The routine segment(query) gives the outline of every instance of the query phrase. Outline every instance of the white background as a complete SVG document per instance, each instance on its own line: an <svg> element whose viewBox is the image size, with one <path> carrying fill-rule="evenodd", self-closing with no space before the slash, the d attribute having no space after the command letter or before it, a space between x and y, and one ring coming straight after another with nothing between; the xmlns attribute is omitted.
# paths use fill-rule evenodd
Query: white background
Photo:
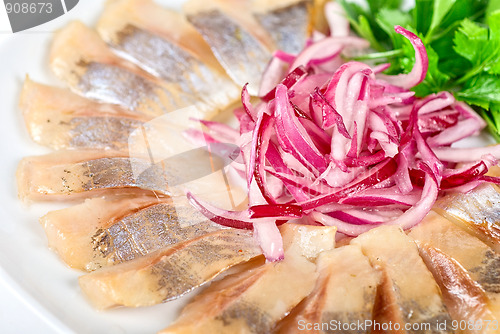
<svg viewBox="0 0 500 334"><path fill-rule="evenodd" d="M15 282L8 282L9 279L0 274L0 333L6 334L29 333L49 334L56 333L56 329L48 324L45 319L36 312L19 294L15 287ZM0 46L9 38L12 38L12 34L6 11L2 0L0 3ZM41 29L38 26L32 30Z"/></svg>
<svg viewBox="0 0 500 334"><path fill-rule="evenodd" d="M49 325L24 302L12 287L12 282L8 283L5 279L0 279L0 333L9 334L28 333L51 334L56 330ZM0 44L12 35L10 24L2 0L0 3Z"/></svg>
<svg viewBox="0 0 500 334"><path fill-rule="evenodd" d="M7 14L5 9L3 1L1 1L0 4L0 33L3 34L9 34L11 33L11 29L10 24L8 20Z"/></svg>
<svg viewBox="0 0 500 334"><path fill-rule="evenodd" d="M30 308L29 305L22 301L9 286L3 279L0 283L0 332L4 334L31 333L46 334L57 333L57 331L52 327Z"/></svg>

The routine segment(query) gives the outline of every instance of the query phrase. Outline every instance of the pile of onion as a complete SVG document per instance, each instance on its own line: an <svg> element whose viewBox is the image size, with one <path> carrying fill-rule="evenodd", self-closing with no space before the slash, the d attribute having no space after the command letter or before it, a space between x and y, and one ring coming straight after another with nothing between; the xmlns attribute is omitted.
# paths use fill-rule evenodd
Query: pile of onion
<svg viewBox="0 0 500 334"><path fill-rule="evenodd" d="M497 164L500 157L500 145L473 149L463 149L450 147L455 142L477 134L485 127L484 121L467 105L454 99L448 91L418 99L410 89L425 79L428 65L427 53L420 39L413 33L399 26L394 29L409 40L415 49L415 63L411 73L391 76L381 74L389 65L370 66L360 62L344 62L340 56L344 49L365 47L366 41L346 35L348 24L336 17L335 28L330 21L331 36L316 34L299 56L276 52L262 78L260 103L252 105L245 86L242 91L242 108L235 111L239 124L239 133L225 125L212 122L203 122L208 130L204 137L211 142L231 142L241 148L240 158L231 165L246 182L248 189L248 208L243 211L228 211L213 206L188 193L189 201L211 220L225 226L253 230L267 259L272 262L283 258L282 240L277 226L292 220L307 224L319 224L337 227L339 235L356 236L382 224L398 225L405 229L415 226L426 216L439 196L450 191L467 192L483 182L500 183L500 179L485 175L490 167ZM333 18L336 8L327 8L327 18Z"/></svg>

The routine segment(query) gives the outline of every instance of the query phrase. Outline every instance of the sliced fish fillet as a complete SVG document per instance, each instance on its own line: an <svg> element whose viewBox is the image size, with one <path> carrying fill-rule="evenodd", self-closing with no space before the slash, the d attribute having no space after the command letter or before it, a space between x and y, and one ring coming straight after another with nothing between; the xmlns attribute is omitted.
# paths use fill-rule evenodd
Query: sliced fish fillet
<svg viewBox="0 0 500 334"><path fill-rule="evenodd" d="M163 164L151 164L146 160L128 157L119 152L105 151L88 151L60 151L42 156L26 157L20 163L17 171L18 189L19 197L24 200L78 199L112 193L154 193L159 196L169 195L168 186L166 182L167 167ZM137 167L144 172L137 175L133 174Z"/></svg>
<svg viewBox="0 0 500 334"><path fill-rule="evenodd" d="M199 34L186 20L180 13L167 10L151 1L135 0L117 0L108 2L97 26L97 30L105 41L122 56L130 60L153 75L174 86L180 91L192 96L197 103L204 102L213 109L223 109L232 103L240 97L240 89L227 75L215 58L208 46Z"/></svg>
<svg viewBox="0 0 500 334"><path fill-rule="evenodd" d="M56 33L52 46L50 56L51 67L55 74L67 83L76 92L88 98L119 105L124 108L151 117L162 115L167 112L194 105L204 110L205 115L208 119L218 112L206 107L190 95L179 90L174 85L166 83L152 76L135 65L115 55L102 40L97 33L80 22L75 21Z"/></svg>
<svg viewBox="0 0 500 334"><path fill-rule="evenodd" d="M247 1L209 0L191 0L184 5L184 10L190 23L199 31L212 50L215 56L235 83L242 86L248 83L248 92L253 95L257 94L261 76L265 69L271 57L271 52L276 49L276 45L272 42L272 39L262 26L253 18L251 3Z"/></svg>
<svg viewBox="0 0 500 334"><path fill-rule="evenodd" d="M464 329L460 333L497 333L497 325L498 321L486 307L487 299L484 292L478 284L472 280L465 269L455 260L440 250L426 245L419 246L421 256L428 267L431 271L441 289L445 303L452 318L456 319L455 325L470 323L474 323L475 327L469 326L460 326Z"/></svg>
<svg viewBox="0 0 500 334"><path fill-rule="evenodd" d="M466 303L460 311L463 319L470 320L475 316L481 318L483 312L486 319L492 318L491 312L498 315L500 311L500 255L496 254L493 250L477 238L471 235L456 225L436 213L432 212L410 232L409 236L415 239L423 251L430 260L434 260L437 265L441 264L448 258L448 262L456 262L475 283L484 291L482 296L475 287L461 295L461 298L475 301L470 305ZM482 305L477 303L477 299L488 302ZM450 275L450 279L460 279ZM469 311L464 307L469 305ZM457 286L463 289L465 287Z"/></svg>
<svg viewBox="0 0 500 334"><path fill-rule="evenodd" d="M313 290L318 275L315 270L316 266L313 262L319 253L333 248L335 241L335 228L298 225L289 223L284 225L281 229L284 240L285 254L285 259L275 263L266 263L225 278L213 284L198 296L184 309L176 322L160 333L255 333L271 333L277 322L281 319L296 305Z"/></svg>
<svg viewBox="0 0 500 334"><path fill-rule="evenodd" d="M261 254L260 248L255 242L251 231L231 229L222 229L185 242L179 243L142 257L113 266L101 269L80 277L79 281L81 289L95 307L101 309L122 305L132 307L152 305L174 299L209 281L230 267L249 260Z"/></svg>
<svg viewBox="0 0 500 334"><path fill-rule="evenodd" d="M382 271L382 282L378 288L373 317L377 323L399 323L400 330L390 330L384 332L382 327L372 328L372 333L452 333L450 317L443 302L439 288L420 256L415 242L398 227L394 226L380 226L369 231L352 240L351 244L360 246L364 254L368 256L372 265ZM436 324L445 324L449 327L440 329ZM429 328L419 327L421 323L430 324ZM405 323L410 324L411 330L405 330Z"/></svg>
<svg viewBox="0 0 500 334"><path fill-rule="evenodd" d="M148 119L128 112L114 105L102 104L83 98L65 89L39 84L27 78L23 86L20 101L20 108L22 112L29 132L35 142L57 150L62 149L106 149L126 152L128 148L128 142L130 134L144 124Z"/></svg>
<svg viewBox="0 0 500 334"><path fill-rule="evenodd" d="M355 324L356 328L351 331L344 331L344 333L369 333L373 307L376 294L376 290L380 280L380 273L370 265L368 258L362 253L360 247L355 245L349 245L323 252L318 256L317 269L319 276L314 289L279 325L276 333L328 333L332 331L339 333L347 326ZM307 324L323 324L323 329L311 327L311 331L303 328Z"/></svg>
<svg viewBox="0 0 500 334"><path fill-rule="evenodd" d="M436 211L437 211L486 243L497 252L500 252L500 191L498 187L492 184L484 184L469 192L464 194L460 193L447 195L438 201L435 206Z"/></svg>
<svg viewBox="0 0 500 334"><path fill-rule="evenodd" d="M310 12L314 3L310 0L282 0L278 1L262 0L255 0L251 2L254 9L254 14L257 20L270 35L277 48L288 53L298 54L305 46L311 24Z"/></svg>
<svg viewBox="0 0 500 334"><path fill-rule="evenodd" d="M60 210L50 212L40 219L48 238L49 245L70 267L89 271L127 261L145 255L174 244L186 241L217 230L221 229L221 226L206 220L198 211L187 203L183 206L175 205L169 200L161 200L150 196L121 196L108 199L104 198L87 199L84 203Z"/></svg>

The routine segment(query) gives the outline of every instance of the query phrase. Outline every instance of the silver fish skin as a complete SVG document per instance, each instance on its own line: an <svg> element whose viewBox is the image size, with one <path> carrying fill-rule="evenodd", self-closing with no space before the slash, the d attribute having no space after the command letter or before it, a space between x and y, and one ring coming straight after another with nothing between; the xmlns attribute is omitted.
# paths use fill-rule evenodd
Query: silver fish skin
<svg viewBox="0 0 500 334"><path fill-rule="evenodd" d="M274 263L267 263L257 262L213 284L199 295L193 302L187 305L176 322L159 333L215 333L271 333L278 322L286 316L288 312L312 291L318 276L314 262L321 252L331 250L335 243L335 228L327 227L310 226L287 223L280 228L284 240L285 256L284 260Z"/></svg>
<svg viewBox="0 0 500 334"><path fill-rule="evenodd" d="M39 200L62 199L71 200L99 196L112 193L154 193L159 196L169 196L169 191L167 182L168 168L163 163L153 164L146 160L124 156L122 152L94 151L87 150L85 151L60 151L42 156L24 158L19 164L17 174L19 198L27 200ZM135 172L137 170L144 171L139 174Z"/></svg>
<svg viewBox="0 0 500 334"><path fill-rule="evenodd" d="M98 22L97 29L104 41L120 55L134 63L154 76L158 77L164 82L174 86L187 97L191 96L193 105L201 102L214 109L223 110L240 97L240 88L235 85L215 59L212 54L209 47L198 33L181 14L166 9L149 0L119 0L106 3L105 9Z"/></svg>
<svg viewBox="0 0 500 334"><path fill-rule="evenodd" d="M362 252L359 246L347 245L320 253L317 262L319 276L314 289L289 315L278 324L276 333L334 333L342 331L346 333L370 333L369 323L372 318L372 312L375 300L377 288L380 281L380 273L370 265L368 258ZM345 326L350 326L350 329L344 330Z"/></svg>
<svg viewBox="0 0 500 334"><path fill-rule="evenodd" d="M208 118L214 115L218 112L198 101L187 93L181 91L175 85L164 82L141 69L136 65L121 58L114 54L97 33L80 22L76 21L71 23L56 34L51 47L50 62L53 72L60 78L66 82L73 91L87 98L118 105L137 114L154 117L188 106L196 106L203 110Z"/></svg>
<svg viewBox="0 0 500 334"><path fill-rule="evenodd" d="M399 323L399 329L393 326L391 330L387 331L381 326L372 328L372 333L430 333L434 334L441 333L453 333L451 325L452 320L443 302L439 288L432 275L420 257L417 246L413 240L409 237L397 226L379 226L353 239L350 243L360 246L364 254L368 256L372 265L381 271L381 283L378 288L374 306L373 320L379 323ZM421 323L429 324L428 328L422 328Z"/></svg>
<svg viewBox="0 0 500 334"><path fill-rule="evenodd" d="M461 332L465 333L476 334L496 333L495 325L498 321L491 311L487 307L487 297L482 289L455 260L440 250L425 244L419 246L420 255L432 273L441 289L443 295L443 299L452 318L456 321L455 324L464 323L482 324L483 325L471 326Z"/></svg>
<svg viewBox="0 0 500 334"><path fill-rule="evenodd" d="M138 116L114 105L97 103L79 96L66 89L40 84L26 78L21 94L20 107L30 134L34 141L40 144L57 150L66 149L100 149L122 151L128 151L128 139L131 133L145 123L148 118Z"/></svg>
<svg viewBox="0 0 500 334"><path fill-rule="evenodd" d="M267 6L258 6L261 1L257 0L257 8L254 14L257 20L269 33L273 41L278 49L292 54L296 54L300 53L306 44L309 27L311 23L309 11L313 5L313 1L306 0L304 1L273 1L271 7Z"/></svg>
<svg viewBox="0 0 500 334"><path fill-rule="evenodd" d="M251 231L231 229L221 229L184 242L173 245L144 256L113 266L100 269L80 277L79 281L81 289L93 305L100 310L116 306L124 306L133 307L153 305L171 300L179 297L199 286L206 283L233 266L247 261L261 254L260 248L255 242Z"/></svg>
<svg viewBox="0 0 500 334"><path fill-rule="evenodd" d="M486 312L492 314L498 314L500 310L500 256L479 239L471 235L461 228L450 221L434 212L431 212L421 223L411 230L409 236L415 239L421 248L425 246L431 247L438 250L450 258L458 264L478 287L483 290L484 296L482 299L488 301L483 305L479 305L467 312L465 308L462 310L468 318L477 313ZM444 257L436 253L435 257ZM463 298L466 298L466 293Z"/></svg>
<svg viewBox="0 0 500 334"><path fill-rule="evenodd" d="M50 247L56 251L67 264L74 268L91 271L104 267L111 266L143 256L163 248L199 237L207 233L213 232L224 227L207 220L194 208L187 203L182 206L167 199L158 199L152 196L115 196L111 198L99 198L89 199L84 203L71 207L51 212L39 219L48 237ZM83 217L71 219L71 225L68 217Z"/></svg>
<svg viewBox="0 0 500 334"><path fill-rule="evenodd" d="M500 211L498 208L500 205L500 189L495 184L484 184L464 194L460 193L450 194L437 201L435 205L435 210L439 213L455 223L486 243L497 252L500 252Z"/></svg>
<svg viewBox="0 0 500 334"><path fill-rule="evenodd" d="M200 33L211 48L213 53L227 73L236 84L242 86L248 83L247 89L251 95L257 95L261 76L271 58L271 54L276 48L269 35L251 14L251 10L246 2L239 2L235 5L229 6L227 1L208 1L190 0L184 7L188 20Z"/></svg>

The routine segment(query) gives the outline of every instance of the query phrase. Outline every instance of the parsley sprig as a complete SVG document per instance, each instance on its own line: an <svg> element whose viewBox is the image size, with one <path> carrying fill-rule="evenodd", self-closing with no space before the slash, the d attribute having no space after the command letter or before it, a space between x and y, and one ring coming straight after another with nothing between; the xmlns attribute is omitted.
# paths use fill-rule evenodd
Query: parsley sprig
<svg viewBox="0 0 500 334"><path fill-rule="evenodd" d="M394 31L394 25L400 25L416 33L425 44L429 59L428 73L424 81L413 89L418 97L441 91L451 91L457 99L467 102L478 110L488 124L490 131L497 141L500 142L500 0L415 0L415 7L407 9L403 9L403 0L366 0L365 7L346 0L340 0L356 33L370 42L373 52L356 58L362 60L371 60L377 62L391 62L389 73L410 72L414 62L414 50L408 41Z"/></svg>

